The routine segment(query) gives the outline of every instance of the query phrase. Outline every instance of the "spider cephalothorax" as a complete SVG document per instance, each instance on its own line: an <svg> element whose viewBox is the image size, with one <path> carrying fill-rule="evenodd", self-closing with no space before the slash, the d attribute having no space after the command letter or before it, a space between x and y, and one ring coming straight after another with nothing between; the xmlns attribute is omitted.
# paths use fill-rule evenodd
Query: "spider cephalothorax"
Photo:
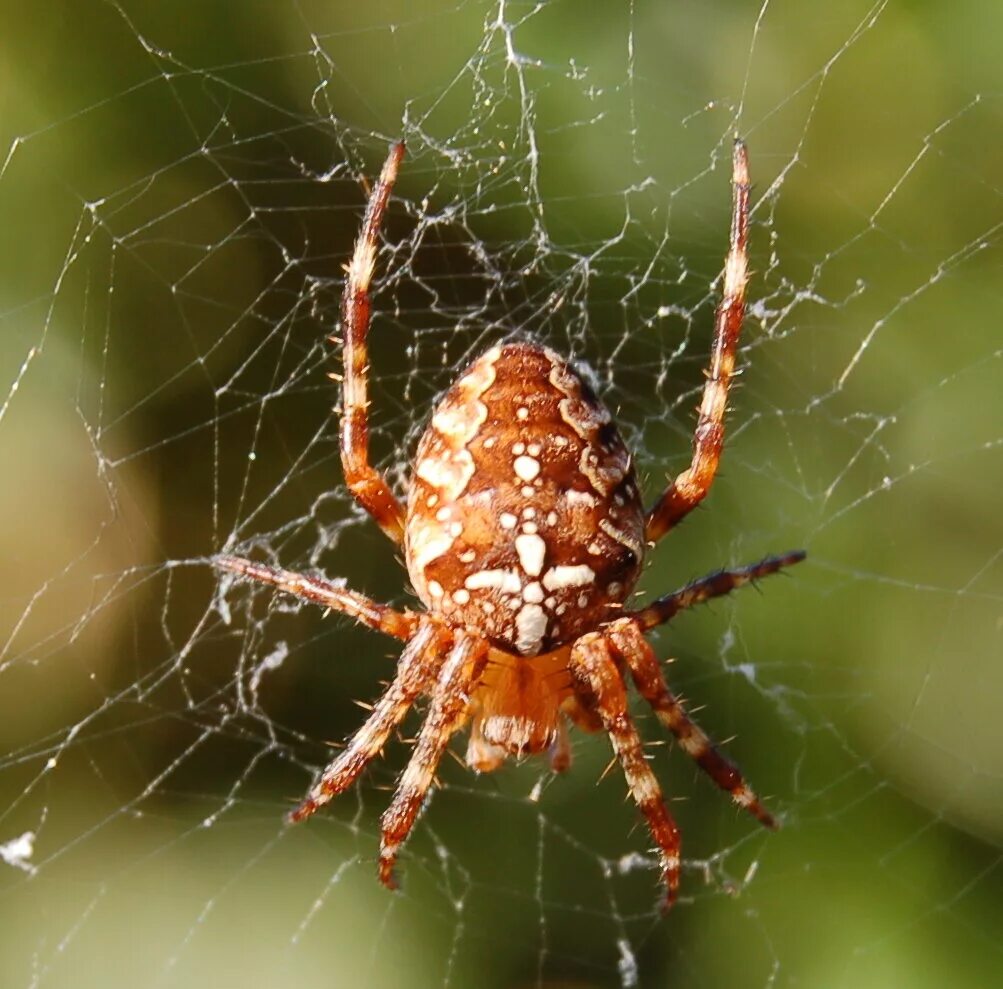
<svg viewBox="0 0 1003 989"><path fill-rule="evenodd" d="M215 565L345 613L406 643L395 677L364 724L290 817L300 821L351 785L382 748L417 698L429 696L429 710L382 826L379 877L391 887L398 850L413 826L451 736L469 722L468 764L477 771L495 770L509 756L548 752L555 771L569 767L566 719L589 731L607 731L632 793L658 845L667 907L676 897L679 880L679 837L628 711L625 676L629 676L658 717L714 781L769 828L776 824L733 765L718 752L670 691L644 633L686 608L804 559L801 551L770 558L748 567L715 573L633 612L624 606L641 570L645 548L665 534L707 495L722 450L724 414L744 311L748 192L746 148L736 140L733 163L734 209L722 300L717 311L713 352L697 423L691 466L672 481L650 511L644 511L630 456L609 413L570 363L550 349L523 341L494 346L471 364L441 398L417 447L405 507L368 460L367 398L369 299L380 225L405 149L395 144L372 194L348 274L342 304L345 367L341 429L342 460L349 489L393 541L403 545L408 572L425 612L396 611L323 579L281 570L229 555L216 558Z"/></svg>

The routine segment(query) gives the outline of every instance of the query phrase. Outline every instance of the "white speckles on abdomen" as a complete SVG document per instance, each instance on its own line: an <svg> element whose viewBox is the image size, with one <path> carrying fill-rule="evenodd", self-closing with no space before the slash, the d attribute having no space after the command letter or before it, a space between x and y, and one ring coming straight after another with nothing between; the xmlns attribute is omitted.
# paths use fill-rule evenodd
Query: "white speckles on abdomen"
<svg viewBox="0 0 1003 989"><path fill-rule="evenodd" d="M527 603L519 611L516 617L516 645L520 653L524 655L536 655L540 650L543 638L547 631L548 625L547 615L539 604Z"/></svg>
<svg viewBox="0 0 1003 989"><path fill-rule="evenodd" d="M536 534L528 534L524 533L516 537L514 542L520 565L525 573L533 577L539 576L542 571L546 554L546 545L542 537Z"/></svg>
<svg viewBox="0 0 1003 989"><path fill-rule="evenodd" d="M406 557L413 584L426 606L453 624L477 631L502 648L531 657L601 626L629 592L640 569L644 519L628 454L607 413L573 366L551 351L529 344L508 344L484 354L449 390L435 412L416 453L406 526Z"/></svg>

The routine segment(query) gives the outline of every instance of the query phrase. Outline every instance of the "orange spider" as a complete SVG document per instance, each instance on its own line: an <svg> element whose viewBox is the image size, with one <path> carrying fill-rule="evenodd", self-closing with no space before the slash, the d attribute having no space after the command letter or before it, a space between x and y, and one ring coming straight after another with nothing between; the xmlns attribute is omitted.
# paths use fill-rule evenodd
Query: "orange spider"
<svg viewBox="0 0 1003 989"><path fill-rule="evenodd" d="M679 885L680 837L628 711L626 676L701 769L767 827L778 826L734 766L719 752L671 693L645 633L687 608L805 559L800 550L710 575L633 612L624 606L641 572L645 550L679 523L708 493L721 456L725 410L745 308L749 183L745 144L734 141L733 210L722 300L717 308L712 356L695 431L693 461L645 512L630 456L609 413L571 364L550 349L523 340L492 347L463 372L437 405L415 455L406 506L368 461L367 338L379 230L405 148L394 144L371 196L347 276L340 317L345 348L340 452L346 483L357 500L404 553L407 571L425 611L398 611L321 578L280 570L234 556L217 556L214 565L352 616L366 625L406 641L394 678L363 726L323 773L289 820L301 821L353 784L420 696L429 697L429 708L407 766L381 822L380 880L393 889L395 860L421 809L451 735L470 723L467 763L478 772L494 771L509 757L548 752L555 771L568 768L567 718L586 731L606 730L634 798L658 847L667 908L675 901Z"/></svg>

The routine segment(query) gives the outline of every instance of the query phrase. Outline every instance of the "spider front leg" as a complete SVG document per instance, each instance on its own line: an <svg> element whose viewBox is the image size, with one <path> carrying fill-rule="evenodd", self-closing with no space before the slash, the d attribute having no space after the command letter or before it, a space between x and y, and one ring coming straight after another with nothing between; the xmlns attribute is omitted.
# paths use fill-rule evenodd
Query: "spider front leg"
<svg viewBox="0 0 1003 989"><path fill-rule="evenodd" d="M681 747L720 788L730 793L735 802L746 809L765 826L775 830L780 826L744 780L739 769L718 751L705 733L686 713L681 703L667 687L656 655L635 621L625 617L613 623L606 630L615 652L627 664L638 691L653 709L659 721L675 735Z"/></svg>
<svg viewBox="0 0 1003 989"><path fill-rule="evenodd" d="M488 655L487 640L460 632L449 656L440 669L433 691L430 709L422 726L411 758L401 778L391 803L381 818L381 845L378 870L380 881L391 890L397 887L394 868L400 847L408 836L423 806L437 767L452 735L462 726L468 714L469 698L485 667Z"/></svg>
<svg viewBox="0 0 1003 989"><path fill-rule="evenodd" d="M441 626L426 620L408 643L401 656L394 679L376 704L363 727L358 730L342 753L325 770L304 801L289 816L290 824L302 821L352 785L372 759L380 753L393 730L399 725L418 696L433 682L442 662L447 633Z"/></svg>
<svg viewBox="0 0 1003 989"><path fill-rule="evenodd" d="M369 289L375 267L380 227L405 149L403 141L393 145L369 200L351 262L346 267L347 277L341 304L341 324L344 370L340 438L341 456L345 481L356 500L396 544L403 543L404 510L384 478L369 462L368 435L368 357L367 338L370 321Z"/></svg>
<svg viewBox="0 0 1003 989"><path fill-rule="evenodd" d="M584 708L597 714L609 736L635 802L646 820L660 853L663 880L666 888L663 910L670 908L677 898L680 870L680 835L677 825L665 805L659 784L645 757L641 740L629 714L626 690L609 643L602 633L590 633L577 640L572 648L569 668L575 687L576 696Z"/></svg>
<svg viewBox="0 0 1003 989"><path fill-rule="evenodd" d="M682 520L707 495L716 473L723 445L724 423L730 384L734 373L739 337L744 318L747 275L747 245L750 189L746 148L741 140L735 139L733 154L733 208L731 221L730 248L725 264L723 294L715 315L715 326L711 361L705 384L693 441L692 465L675 478L647 515L646 536L650 542L657 541Z"/></svg>

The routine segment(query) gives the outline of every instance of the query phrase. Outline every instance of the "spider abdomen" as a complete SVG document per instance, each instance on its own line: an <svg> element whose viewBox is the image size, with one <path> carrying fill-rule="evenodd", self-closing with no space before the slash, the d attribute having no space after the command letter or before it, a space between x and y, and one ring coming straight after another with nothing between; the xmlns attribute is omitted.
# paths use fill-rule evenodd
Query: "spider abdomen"
<svg viewBox="0 0 1003 989"><path fill-rule="evenodd" d="M457 625L473 627L504 650L535 657L592 629L613 616L637 580L643 558L645 518L630 456L609 414L578 372L557 353L526 341L493 347L468 367L440 401L417 447L406 513L406 560L412 583L425 606Z"/></svg>

